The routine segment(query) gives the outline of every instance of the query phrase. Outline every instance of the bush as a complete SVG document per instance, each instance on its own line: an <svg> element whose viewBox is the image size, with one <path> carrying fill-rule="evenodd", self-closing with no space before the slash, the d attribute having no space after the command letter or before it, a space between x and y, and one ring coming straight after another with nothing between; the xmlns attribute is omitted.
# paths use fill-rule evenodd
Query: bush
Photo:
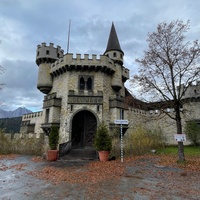
<svg viewBox="0 0 200 200"><path fill-rule="evenodd" d="M31 138L28 137L28 134L26 134L22 137L24 138L16 137L15 139L14 135L20 135L18 134L14 134L13 136L10 134L5 134L3 130L0 130L0 154L11 154L9 153L15 154L34 155L42 155L42 154L44 151L44 138L42 134L39 139L34 136Z"/></svg>
<svg viewBox="0 0 200 200"><path fill-rule="evenodd" d="M110 151L112 148L112 141L110 136L108 132L109 132L107 126L102 122L98 127L95 135L94 142L94 146L97 151Z"/></svg>
<svg viewBox="0 0 200 200"><path fill-rule="evenodd" d="M11 144L9 142L8 138L5 136L4 131L3 129L0 129L0 153L2 154L6 154L11 152L11 148L10 150Z"/></svg>
<svg viewBox="0 0 200 200"><path fill-rule="evenodd" d="M158 148L164 145L164 139L163 134L160 128L153 130L148 129L142 126L138 126L134 128L134 129L126 138L125 136L124 145L124 150L126 155L139 155L147 153L151 152L150 151L150 150Z"/></svg>
<svg viewBox="0 0 200 200"><path fill-rule="evenodd" d="M56 126L52 126L50 131L49 138L49 146L51 150L57 150L57 148L59 140L59 128Z"/></svg>
<svg viewBox="0 0 200 200"><path fill-rule="evenodd" d="M115 156L116 157L120 157L121 153L120 137L118 136L119 137L114 137L112 140L112 148L111 155Z"/></svg>
<svg viewBox="0 0 200 200"><path fill-rule="evenodd" d="M198 146L200 145L200 126L197 122L193 121L189 121L191 122L187 122L185 126L185 132L188 139L193 145Z"/></svg>

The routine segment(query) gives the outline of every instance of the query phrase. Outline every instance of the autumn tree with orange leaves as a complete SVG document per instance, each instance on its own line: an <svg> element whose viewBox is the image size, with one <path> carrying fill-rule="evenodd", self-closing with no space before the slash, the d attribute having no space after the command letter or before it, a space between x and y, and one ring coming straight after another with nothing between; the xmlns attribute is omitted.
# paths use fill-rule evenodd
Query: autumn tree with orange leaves
<svg viewBox="0 0 200 200"><path fill-rule="evenodd" d="M174 109L175 114L170 113L165 111L165 109L161 110L164 112L171 118L176 121L177 134L182 134L182 130L181 115L183 103L182 99L185 92L188 88L191 83L197 81L200 77L200 46L198 40L191 42L185 41L186 37L186 33L189 29L190 22L184 23L180 20L176 20L169 23L165 22L158 24L157 29L154 33L149 33L147 39L148 47L146 51L144 51L144 57L135 60L139 65L139 70L138 74L134 75L131 80L134 87L139 86L141 94L146 97L153 97L154 100L158 102L164 101ZM185 159L183 142L178 142L178 161L184 161ZM179 86L182 84L186 85L182 90Z"/></svg>

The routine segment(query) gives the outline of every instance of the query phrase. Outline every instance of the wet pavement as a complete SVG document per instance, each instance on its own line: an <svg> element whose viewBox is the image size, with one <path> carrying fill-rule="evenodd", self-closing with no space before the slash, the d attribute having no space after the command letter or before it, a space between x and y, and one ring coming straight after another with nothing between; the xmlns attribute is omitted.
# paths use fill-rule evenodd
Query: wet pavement
<svg viewBox="0 0 200 200"><path fill-rule="evenodd" d="M64 188L62 185L56 186L50 182L36 178L28 173L37 170L39 170L47 166L51 166L59 168L68 167L79 166L83 166L89 162L89 161L78 160L74 161L72 160L67 162L66 160L60 160L56 162L49 162L45 161L41 162L33 162L31 156L20 156L13 159L6 159L0 160L0 200L33 200L38 199L36 200L51 199L62 199L62 195ZM70 197L69 199L74 199Z"/></svg>
<svg viewBox="0 0 200 200"><path fill-rule="evenodd" d="M51 166L56 168L79 167L81 171L87 163L93 161L81 160L73 160L69 161L63 160L59 160L56 162L46 162L48 161L33 162L31 156L19 156L13 159L0 159L0 200L44 200L48 199L55 200L61 199L59 200L94 199L100 199L104 200L111 199L122 199L126 200L130 199L141 200L152 200L156 199L167 200L184 200L189 199L193 200L200 199L200 173L193 173L185 175L179 175L184 172L181 169L156 165L152 159L140 160L125 167L125 171L118 181L112 180L102 182L97 185L93 184L74 184L66 182L63 182L56 184L50 181L40 179L30 174L29 172L40 170L47 166Z"/></svg>

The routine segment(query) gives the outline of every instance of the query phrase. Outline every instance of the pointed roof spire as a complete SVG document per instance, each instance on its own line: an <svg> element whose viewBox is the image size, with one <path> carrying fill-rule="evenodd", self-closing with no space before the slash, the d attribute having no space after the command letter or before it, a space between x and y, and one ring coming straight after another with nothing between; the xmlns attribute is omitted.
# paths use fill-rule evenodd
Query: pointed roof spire
<svg viewBox="0 0 200 200"><path fill-rule="evenodd" d="M105 52L112 50L117 50L122 52L123 53L123 51L121 49L119 41L117 35L114 24L112 21L112 26L111 28L109 37L106 50Z"/></svg>

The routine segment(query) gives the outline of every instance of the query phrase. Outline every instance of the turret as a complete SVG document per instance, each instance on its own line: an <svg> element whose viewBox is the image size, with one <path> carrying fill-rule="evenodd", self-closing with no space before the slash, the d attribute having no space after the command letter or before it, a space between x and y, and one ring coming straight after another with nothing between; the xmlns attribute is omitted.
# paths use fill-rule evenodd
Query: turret
<svg viewBox="0 0 200 200"><path fill-rule="evenodd" d="M37 46L36 57L36 64L39 66L38 75L37 87L42 93L47 94L49 93L52 87L52 78L50 74L50 68L51 64L55 62L58 59L62 57L63 57L64 51L58 45L56 49L51 42L49 46L46 46L46 43L42 43L42 44Z"/></svg>
<svg viewBox="0 0 200 200"><path fill-rule="evenodd" d="M104 54L113 60L115 64L115 70L116 70L114 74L113 73L112 83L112 87L115 91L119 91L122 87L122 73L123 59L124 53L121 49L120 45L116 32L114 24L112 22L112 25L108 41L106 50Z"/></svg>

